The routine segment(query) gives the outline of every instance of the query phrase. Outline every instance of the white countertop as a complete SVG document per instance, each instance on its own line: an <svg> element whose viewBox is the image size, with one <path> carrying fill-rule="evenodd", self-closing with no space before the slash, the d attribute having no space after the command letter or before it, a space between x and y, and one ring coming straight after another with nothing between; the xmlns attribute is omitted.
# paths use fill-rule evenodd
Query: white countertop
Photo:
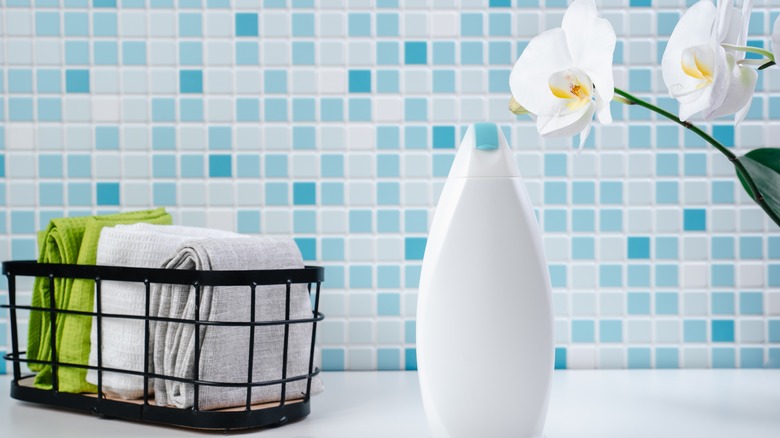
<svg viewBox="0 0 780 438"><path fill-rule="evenodd" d="M780 370L601 370L597 371L556 371L546 430L547 438L736 438L780 438ZM305 419L280 427L236 434L256 434L263 438L418 438L429 437L420 400L416 372L331 372L322 374L327 390L312 399L312 413ZM208 433L116 420L105 420L86 414L62 411L13 400L9 395L10 376L1 376L0 381L0 435L7 437L68 437L89 438L216 436L220 433Z"/></svg>

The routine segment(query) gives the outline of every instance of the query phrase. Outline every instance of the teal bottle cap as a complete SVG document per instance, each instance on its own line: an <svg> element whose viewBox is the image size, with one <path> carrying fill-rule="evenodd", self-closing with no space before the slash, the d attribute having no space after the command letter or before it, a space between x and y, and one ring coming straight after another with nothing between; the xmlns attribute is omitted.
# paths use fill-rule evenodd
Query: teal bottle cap
<svg viewBox="0 0 780 438"><path fill-rule="evenodd" d="M499 148L499 142L497 130L498 128L495 123L474 123L475 133L475 141L477 149L486 150L493 150Z"/></svg>

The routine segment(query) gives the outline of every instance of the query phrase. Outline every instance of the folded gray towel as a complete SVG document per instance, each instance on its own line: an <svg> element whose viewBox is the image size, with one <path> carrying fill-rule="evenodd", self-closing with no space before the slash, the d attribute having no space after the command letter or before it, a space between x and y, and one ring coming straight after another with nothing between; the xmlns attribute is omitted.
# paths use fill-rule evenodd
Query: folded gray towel
<svg viewBox="0 0 780 438"><path fill-rule="evenodd" d="M164 267L170 269L225 270L292 269L303 267L302 256L293 240L278 238L247 238L243 239L199 239L182 244L174 256L165 263ZM235 383L247 382L250 327L201 326L199 372L201 380ZM154 373L186 378L194 378L194 324L157 322L154 326ZM251 302L250 286L201 286L200 319L212 321L249 321ZM255 327L253 370L253 381L281 379L282 374L284 326ZM152 290L154 314L162 316L191 319L195 318L195 292L193 287L157 283ZM289 329L287 377L307 374L311 339L311 324L292 324ZM256 287L256 321L282 320L285 316L285 285ZM158 405L188 408L194 405L194 385L163 379L155 379L155 398ZM199 408L204 410L238 406L245 403L247 389L203 386L199 386ZM306 284L293 284L291 288L290 319L309 318L313 315ZM280 401L281 385L253 387L252 403ZM286 399L301 398L306 388L306 379L286 384ZM320 378L312 379L312 395L323 390Z"/></svg>

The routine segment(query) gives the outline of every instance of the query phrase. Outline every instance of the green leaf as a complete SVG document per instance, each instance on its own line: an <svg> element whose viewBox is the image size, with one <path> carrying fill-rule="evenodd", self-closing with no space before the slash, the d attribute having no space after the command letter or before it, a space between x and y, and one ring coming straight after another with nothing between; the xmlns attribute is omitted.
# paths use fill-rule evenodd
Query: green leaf
<svg viewBox="0 0 780 438"><path fill-rule="evenodd" d="M738 159L744 168L745 173L737 166L737 174L740 181L748 194L758 203L761 198L774 215L773 220L780 225L777 218L780 217L780 148L760 148L749 152ZM754 193L747 182L747 175L753 180L758 193Z"/></svg>

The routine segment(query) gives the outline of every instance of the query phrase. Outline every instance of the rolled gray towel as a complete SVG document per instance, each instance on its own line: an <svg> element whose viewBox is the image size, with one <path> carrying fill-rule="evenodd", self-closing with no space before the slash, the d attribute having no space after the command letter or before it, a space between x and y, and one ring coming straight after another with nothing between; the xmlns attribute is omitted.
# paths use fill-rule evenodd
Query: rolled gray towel
<svg viewBox="0 0 780 438"><path fill-rule="evenodd" d="M247 238L243 239L200 239L183 243L163 267L170 269L229 270L294 269L304 267L300 251L292 239L274 238ZM201 326L199 373L201 380L235 383L247 382L250 327ZM154 328L154 373L186 378L194 378L195 333L193 324L157 322ZM211 321L250 321L251 295L249 286L202 286L200 294L200 319ZM253 381L282 379L284 325L255 327L253 373ZM174 318L195 319L195 289L190 286L155 284L153 290L155 315ZM287 377L307 375L311 342L311 323L289 325ZM256 286L256 321L282 320L285 316L285 285ZM194 405L194 385L164 379L155 379L155 400L158 405L188 408ZM246 398L246 389L200 385L199 390L199 409L207 410L244 405ZM292 284L290 298L290 319L311 318L312 310L306 284ZM252 404L280 401L281 385L253 387ZM286 400L301 398L306 390L306 379L286 384ZM321 380L316 376L312 381L311 391L314 395L324 389Z"/></svg>

